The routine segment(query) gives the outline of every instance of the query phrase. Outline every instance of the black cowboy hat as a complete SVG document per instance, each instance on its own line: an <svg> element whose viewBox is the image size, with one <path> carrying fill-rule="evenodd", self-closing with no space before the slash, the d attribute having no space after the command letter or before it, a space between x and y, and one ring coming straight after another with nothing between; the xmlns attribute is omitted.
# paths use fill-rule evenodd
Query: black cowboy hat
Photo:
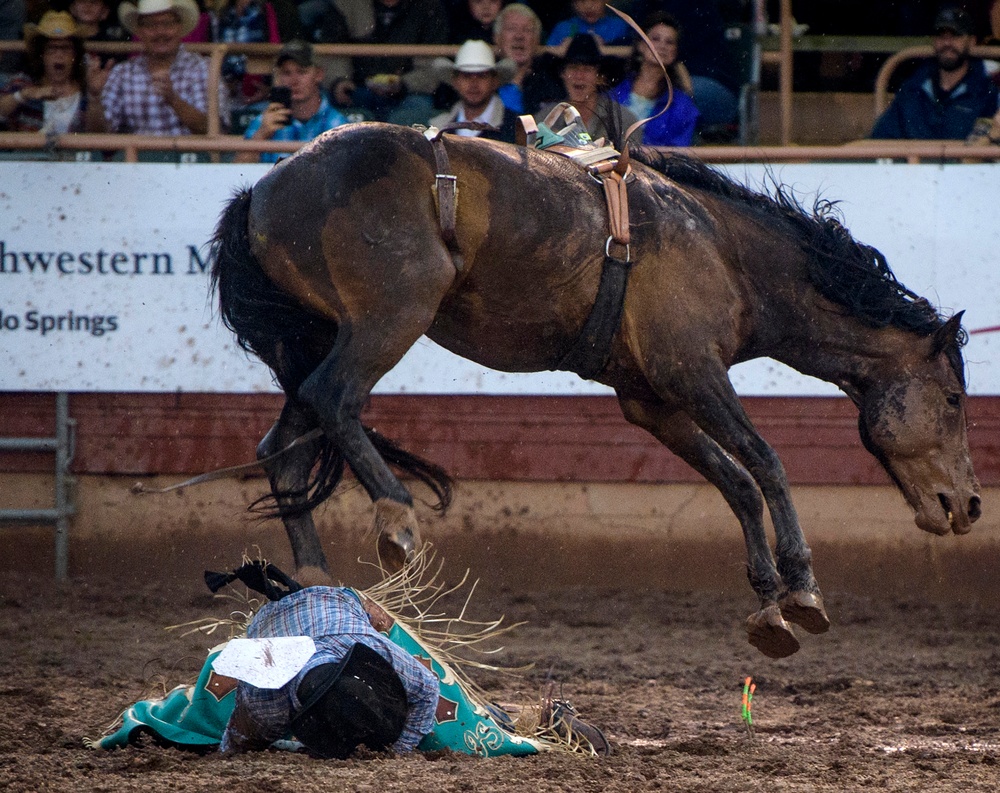
<svg viewBox="0 0 1000 793"><path fill-rule="evenodd" d="M563 56L559 59L558 66L559 70L570 64L580 64L597 67L599 71L607 78L617 79L623 72L625 60L621 58L605 54L601 49L598 39L591 33L578 33L571 38Z"/></svg>
<svg viewBox="0 0 1000 793"><path fill-rule="evenodd" d="M307 672L298 688L297 695L303 705L290 724L291 732L310 751L324 758L347 759L361 743L375 751L386 750L398 739L404 726L407 712L407 700L403 685L391 664L373 649L357 642L340 662L321 665Z"/></svg>
<svg viewBox="0 0 1000 793"><path fill-rule="evenodd" d="M564 64L579 64L599 66L603 63L606 57L601 51L597 39L590 33L581 33L573 36L568 45L562 60Z"/></svg>

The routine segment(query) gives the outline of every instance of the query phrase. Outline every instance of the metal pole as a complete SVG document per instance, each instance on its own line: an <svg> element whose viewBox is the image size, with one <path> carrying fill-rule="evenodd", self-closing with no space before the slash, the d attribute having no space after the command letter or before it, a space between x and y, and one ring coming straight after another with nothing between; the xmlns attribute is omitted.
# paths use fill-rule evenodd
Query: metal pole
<svg viewBox="0 0 1000 793"><path fill-rule="evenodd" d="M759 99L761 87L763 53L761 41L766 31L766 0L754 0L752 18L749 29L752 40L750 51L750 60L747 84L742 88L741 105L742 116L740 130L740 144L745 146L759 143L760 121Z"/></svg>
<svg viewBox="0 0 1000 793"><path fill-rule="evenodd" d="M67 392L55 393L55 437L37 438L0 437L0 452L52 452L54 456L54 481L53 506L45 508L17 508L0 510L0 522L29 523L52 523L55 530L55 575L58 581L66 581L68 569L68 547L69 519L75 512L73 493L74 481L69 471L74 451L75 429L75 420L69 417L69 402Z"/></svg>
<svg viewBox="0 0 1000 793"><path fill-rule="evenodd" d="M780 141L783 146L787 146L791 143L792 133L792 82L793 78L792 11L792 0L781 0L780 7L781 16L780 21L780 38L781 58L779 76L780 108Z"/></svg>

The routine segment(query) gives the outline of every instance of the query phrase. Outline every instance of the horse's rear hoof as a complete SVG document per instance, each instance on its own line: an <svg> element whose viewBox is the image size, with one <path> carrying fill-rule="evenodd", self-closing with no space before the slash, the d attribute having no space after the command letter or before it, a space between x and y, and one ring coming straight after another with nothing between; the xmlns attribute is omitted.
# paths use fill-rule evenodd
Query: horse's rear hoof
<svg viewBox="0 0 1000 793"><path fill-rule="evenodd" d="M790 656L800 649L800 644L793 632L791 627L783 617L777 605L770 605L747 618L746 626L749 643L769 658L782 658Z"/></svg>
<svg viewBox="0 0 1000 793"><path fill-rule="evenodd" d="M825 611L822 597L819 592L794 591L788 593L779 601L781 613L785 619L801 627L811 634L819 634L828 631L830 626L830 621Z"/></svg>
<svg viewBox="0 0 1000 793"><path fill-rule="evenodd" d="M412 507L388 498L375 501L374 526L377 536L377 545L381 567L389 572L397 572L413 559L420 547L421 543L419 528Z"/></svg>

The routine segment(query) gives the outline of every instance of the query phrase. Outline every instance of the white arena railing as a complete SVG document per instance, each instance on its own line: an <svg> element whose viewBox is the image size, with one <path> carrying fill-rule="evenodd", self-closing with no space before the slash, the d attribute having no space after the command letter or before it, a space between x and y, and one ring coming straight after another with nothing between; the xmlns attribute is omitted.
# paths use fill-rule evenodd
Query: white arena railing
<svg viewBox="0 0 1000 793"><path fill-rule="evenodd" d="M1000 145L971 145L955 140L888 141L862 140L836 146L715 146L664 149L690 154L708 162L721 163L753 162L780 163L825 161L858 162L886 160L902 160L909 163L928 162L970 163L992 162L1000 159ZM248 151L290 153L305 145L300 142L254 141L231 135L195 135L174 137L79 133L48 137L40 133L0 133L0 150L48 151L53 152L117 151L124 152L124 162L137 162L142 151L198 153L210 154L215 161L222 154Z"/></svg>

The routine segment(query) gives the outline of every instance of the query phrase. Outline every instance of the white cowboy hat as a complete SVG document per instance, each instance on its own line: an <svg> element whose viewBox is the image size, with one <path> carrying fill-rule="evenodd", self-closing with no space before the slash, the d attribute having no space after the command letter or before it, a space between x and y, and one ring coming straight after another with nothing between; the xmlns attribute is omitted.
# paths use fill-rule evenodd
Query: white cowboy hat
<svg viewBox="0 0 1000 793"><path fill-rule="evenodd" d="M440 80L450 80L454 72L473 73L479 73L491 71L495 72L502 85L509 82L516 72L517 66L511 59L506 59L496 62L492 46L481 40L470 40L463 43L458 51L454 62L446 58L437 58L433 63L434 70Z"/></svg>
<svg viewBox="0 0 1000 793"><path fill-rule="evenodd" d="M182 36L186 35L192 31L198 23L200 12L194 0L138 0L137 4L123 2L119 7L118 13L120 22L129 33L135 34L138 27L138 17L172 11L178 15L182 30Z"/></svg>

